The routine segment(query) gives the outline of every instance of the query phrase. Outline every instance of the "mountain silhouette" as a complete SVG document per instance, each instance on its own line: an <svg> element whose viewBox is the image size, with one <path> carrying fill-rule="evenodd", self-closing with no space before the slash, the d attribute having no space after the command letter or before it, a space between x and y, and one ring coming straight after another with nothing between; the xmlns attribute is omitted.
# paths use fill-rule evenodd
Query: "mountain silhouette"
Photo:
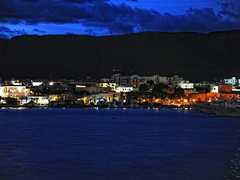
<svg viewBox="0 0 240 180"><path fill-rule="evenodd" d="M240 65L240 31L226 31L222 32L215 32L207 34L195 33L172 33L150 32L113 36L104 36L100 37L83 35L48 35L44 36L30 35L26 35L14 37L10 40L0 39L0 56L1 64L0 75L3 79L8 78L47 78L51 77L60 78L76 78L90 76L94 78L109 77L113 74L132 75L137 74L141 76L154 75L166 76L179 75L190 80L209 80L217 78L228 78L233 76L240 77L240 73L239 69Z"/></svg>

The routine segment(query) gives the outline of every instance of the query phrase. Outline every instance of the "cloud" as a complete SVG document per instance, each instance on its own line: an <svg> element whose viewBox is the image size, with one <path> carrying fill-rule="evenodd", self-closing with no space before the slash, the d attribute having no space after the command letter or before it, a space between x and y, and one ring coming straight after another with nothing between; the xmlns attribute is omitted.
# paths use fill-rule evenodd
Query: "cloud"
<svg viewBox="0 0 240 180"><path fill-rule="evenodd" d="M230 2L231 3L225 2L227 3L219 2L218 3L221 7L222 10L219 12L223 15L225 15L232 18L240 19L240 7L236 6L235 5L234 3ZM239 11L236 10L239 9Z"/></svg>
<svg viewBox="0 0 240 180"><path fill-rule="evenodd" d="M24 2L29 2L36 3L40 1L38 0L21 0Z"/></svg>
<svg viewBox="0 0 240 180"><path fill-rule="evenodd" d="M46 33L46 31L40 30L35 28L34 30L33 28L33 32L39 33L42 34Z"/></svg>
<svg viewBox="0 0 240 180"><path fill-rule="evenodd" d="M27 34L25 30L23 29L11 29L7 27L3 26L0 26L0 33L2 37L3 35L9 37L13 37L14 36Z"/></svg>
<svg viewBox="0 0 240 180"><path fill-rule="evenodd" d="M19 30L14 30L14 32L18 35L20 35L27 34L25 30L23 29L17 29Z"/></svg>
<svg viewBox="0 0 240 180"><path fill-rule="evenodd" d="M5 23L19 24L21 23L34 25L35 24L43 23L66 24L80 24L86 28L86 32L93 34L99 30L113 34L117 34L132 33L140 31L165 31L172 32L187 31L202 32L206 33L211 31L237 29L240 29L240 3L238 2L218 2L221 11L217 12L211 7L195 8L189 8L184 15L176 15L169 13L165 13L163 14L155 10L142 9L138 8L133 8L123 3L117 5L108 0L40 0L0 0L0 22ZM37 28L34 32L41 32ZM137 0L128 0L133 1L137 2ZM41 33L45 33L43 30Z"/></svg>
<svg viewBox="0 0 240 180"><path fill-rule="evenodd" d="M88 3L97 2L106 1L106 2L110 0L63 0L64 2L77 3Z"/></svg>
<svg viewBox="0 0 240 180"><path fill-rule="evenodd" d="M3 26L0 27L0 32L5 33L12 33L14 32L7 27Z"/></svg>

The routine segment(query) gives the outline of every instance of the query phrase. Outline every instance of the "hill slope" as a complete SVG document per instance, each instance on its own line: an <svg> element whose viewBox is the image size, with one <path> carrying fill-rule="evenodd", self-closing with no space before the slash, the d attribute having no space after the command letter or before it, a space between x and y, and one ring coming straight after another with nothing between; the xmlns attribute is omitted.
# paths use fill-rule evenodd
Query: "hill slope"
<svg viewBox="0 0 240 180"><path fill-rule="evenodd" d="M108 77L116 73L128 75L138 74L139 75L151 75L158 74L164 76L179 74L186 79L196 78L194 79L221 78L227 78L232 76L236 76L240 77L240 73L239 69L240 65L240 31L229 31L227 32L217 32L208 34L188 33L167 33L147 32L127 35L99 37L70 35L58 36L23 36L15 37L10 40L0 40L0 54L1 66L0 75L4 78L36 78L41 77L46 78L50 77L69 78L85 77L90 75L95 78Z"/></svg>

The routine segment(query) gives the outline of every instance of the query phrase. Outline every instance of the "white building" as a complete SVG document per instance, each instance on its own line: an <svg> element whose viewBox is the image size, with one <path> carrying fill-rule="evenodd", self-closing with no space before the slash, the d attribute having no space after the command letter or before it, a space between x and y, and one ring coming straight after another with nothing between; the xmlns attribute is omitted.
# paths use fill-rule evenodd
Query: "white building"
<svg viewBox="0 0 240 180"><path fill-rule="evenodd" d="M11 85L18 86L22 86L24 84L19 81L21 80L18 80L12 79L10 83Z"/></svg>
<svg viewBox="0 0 240 180"><path fill-rule="evenodd" d="M210 92L213 93L218 93L218 86L216 85L210 85Z"/></svg>
<svg viewBox="0 0 240 180"><path fill-rule="evenodd" d="M38 105L41 106L47 106L49 103L49 97L47 96L28 96L27 98L22 100L22 104L24 104L28 103L32 101Z"/></svg>
<svg viewBox="0 0 240 180"><path fill-rule="evenodd" d="M133 91L133 87L126 87L120 86L115 88L117 89L114 91L119 92L124 92L124 93Z"/></svg>
<svg viewBox="0 0 240 180"><path fill-rule="evenodd" d="M25 97L29 95L30 90L27 88L25 87L27 86L0 86L0 96L3 97Z"/></svg>
<svg viewBox="0 0 240 180"><path fill-rule="evenodd" d="M184 89L193 89L194 87L194 83L192 83L188 81L182 81L178 83L177 86L178 87Z"/></svg>
<svg viewBox="0 0 240 180"><path fill-rule="evenodd" d="M40 86L44 83L41 81L31 81L32 85L32 86L37 87L35 86Z"/></svg>
<svg viewBox="0 0 240 180"><path fill-rule="evenodd" d="M237 80L236 77L232 77L228 79L224 79L223 82L225 84L229 84L236 85L237 84Z"/></svg>
<svg viewBox="0 0 240 180"><path fill-rule="evenodd" d="M31 90L34 91L40 90L41 92L43 89L43 81L31 81Z"/></svg>

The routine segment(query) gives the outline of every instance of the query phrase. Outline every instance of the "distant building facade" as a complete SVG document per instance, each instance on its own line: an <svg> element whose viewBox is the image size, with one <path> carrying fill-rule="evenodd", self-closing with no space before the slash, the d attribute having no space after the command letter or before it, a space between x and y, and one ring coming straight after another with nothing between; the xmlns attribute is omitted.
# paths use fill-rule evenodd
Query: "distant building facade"
<svg viewBox="0 0 240 180"><path fill-rule="evenodd" d="M174 75L173 77L168 77L168 84L171 85L175 85L175 86L179 83L183 82L184 81L183 77L179 77L178 75Z"/></svg>
<svg viewBox="0 0 240 180"><path fill-rule="evenodd" d="M25 97L29 95L30 90L27 88L25 87L27 86L0 86L0 96L3 97L16 97L20 98L21 97Z"/></svg>
<svg viewBox="0 0 240 180"><path fill-rule="evenodd" d="M192 83L188 81L182 81L178 83L177 86L178 87L184 89L193 89L194 87L194 83Z"/></svg>

